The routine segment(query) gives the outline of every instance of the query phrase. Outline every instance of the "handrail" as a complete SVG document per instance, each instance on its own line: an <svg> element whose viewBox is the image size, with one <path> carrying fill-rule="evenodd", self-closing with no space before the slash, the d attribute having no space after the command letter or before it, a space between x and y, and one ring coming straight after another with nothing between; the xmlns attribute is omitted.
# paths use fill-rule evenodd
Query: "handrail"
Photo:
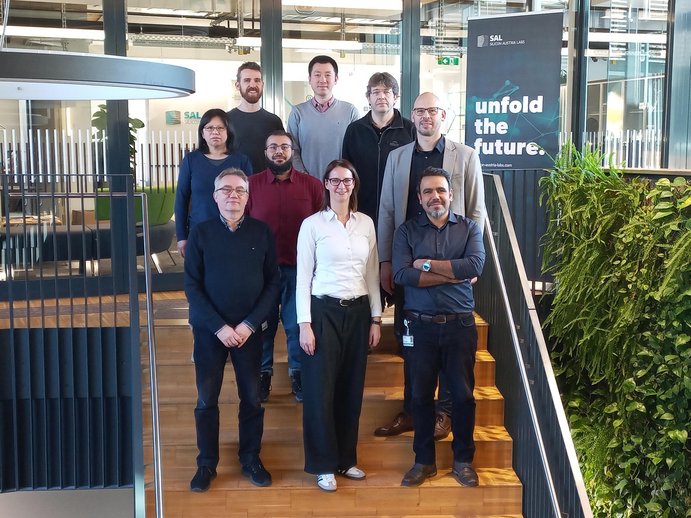
<svg viewBox="0 0 691 518"><path fill-rule="evenodd" d="M157 518L163 518L163 500L160 429L158 397L157 362L152 289L152 274L149 260L151 247L150 242L150 233L148 213L148 200L145 192L134 193L135 197L141 198L142 208L142 218L144 253L144 268L148 343L149 361L149 377L151 393L152 438L154 473L155 512Z"/></svg>
<svg viewBox="0 0 691 518"><path fill-rule="evenodd" d="M490 323L491 346L498 351L490 350L495 356L497 366L513 376L510 388L522 390L521 396L507 395L526 407L521 409L506 408L507 417L512 411L529 413L529 424L520 420L525 418L522 414L505 419L507 430L514 435L514 442L537 450L544 477L537 482L529 481L536 487L528 488L543 496L545 492L549 494L549 508L543 505L534 515L542 517L550 510L556 517L573 516L593 517L591 509L547 349L522 259L506 198L498 175L485 175L485 192L488 208L488 217L484 234L488 260L485 265L493 267L493 277L481 276L476 288L477 311ZM533 504L524 502L524 515L532 516L528 508ZM521 477L521 466L514 466ZM510 339L510 349L503 348ZM534 434L526 439L525 434ZM530 479L535 478L531 470Z"/></svg>
<svg viewBox="0 0 691 518"><path fill-rule="evenodd" d="M521 382L525 393L529 394L531 391L522 352L519 345L519 341L514 320L512 315L506 286L503 281L503 274L496 246L490 236L492 236L492 228L488 217L485 221L484 239L486 248L492 256L495 276L499 286L506 316L510 323L511 340L514 351L518 359L517 365L519 369ZM561 517L561 512L548 460L546 454L539 423L532 397L528 397L527 402L531 418L537 438L537 443L542 464L545 471L547 485L555 517Z"/></svg>

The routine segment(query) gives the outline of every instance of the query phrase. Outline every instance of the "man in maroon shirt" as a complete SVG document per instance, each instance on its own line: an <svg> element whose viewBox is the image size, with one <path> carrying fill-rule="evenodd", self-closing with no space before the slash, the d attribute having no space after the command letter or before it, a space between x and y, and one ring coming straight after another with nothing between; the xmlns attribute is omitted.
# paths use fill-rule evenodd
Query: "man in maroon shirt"
<svg viewBox="0 0 691 518"><path fill-rule="evenodd" d="M292 168L293 140L291 135L280 129L270 133L266 141L265 154L269 168L249 177L249 198L246 211L249 215L268 224L275 238L281 281L281 295L278 303L267 319L268 328L263 335L263 351L259 391L261 401L266 401L269 395L273 370L274 341L280 316L287 338L288 362L289 375L292 379L292 390L297 401L302 401L302 389L300 367L299 327L297 323L295 299L297 235L303 220L321 209L324 192L323 184L314 177Z"/></svg>

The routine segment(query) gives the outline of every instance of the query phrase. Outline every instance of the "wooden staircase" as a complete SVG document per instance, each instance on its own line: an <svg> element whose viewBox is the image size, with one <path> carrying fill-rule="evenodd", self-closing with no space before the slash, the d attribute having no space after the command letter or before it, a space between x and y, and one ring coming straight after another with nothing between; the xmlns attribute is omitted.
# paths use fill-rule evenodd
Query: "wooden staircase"
<svg viewBox="0 0 691 518"><path fill-rule="evenodd" d="M207 493L191 493L188 484L196 469L196 443L193 411L196 401L194 370L191 360L192 336L185 319L157 321L156 327L161 435L164 511L166 518L315 517L430 517L521 516L522 487L511 466L512 442L503 425L503 398L494 385L494 360L486 350L487 324L478 318L479 341L476 368L476 452L474 464L481 481L478 488L463 488L449 475L452 459L450 438L437 443L438 475L417 488L400 487L401 476L413 465L412 433L386 438L375 437L372 430L388 421L402 408L403 386L402 360L395 354L396 346L390 324L384 326L382 344L369 356L358 447L358 464L367 474L366 480L358 482L338 477L338 492L329 494L317 489L314 476L303 472L302 407L290 393L284 334L278 332L272 391L266 407L261 459L273 477L273 486L266 488L255 487L241 474L237 456L237 396L233 370L229 363L220 400L221 424L218 475ZM151 465L150 400L148 389L148 370L144 367L145 458ZM155 516L151 468L147 470L147 516ZM142 359L149 357L143 348Z"/></svg>

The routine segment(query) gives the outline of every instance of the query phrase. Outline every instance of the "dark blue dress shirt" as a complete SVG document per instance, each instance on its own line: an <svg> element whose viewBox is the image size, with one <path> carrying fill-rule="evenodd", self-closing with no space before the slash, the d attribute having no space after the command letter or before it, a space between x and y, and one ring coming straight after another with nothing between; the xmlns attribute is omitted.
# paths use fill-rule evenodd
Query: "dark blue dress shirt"
<svg viewBox="0 0 691 518"><path fill-rule="evenodd" d="M392 267L395 283L404 287L404 309L433 315L471 312L475 307L470 279L480 275L484 264L485 256L482 234L478 225L470 219L450 213L448 222L440 229L431 223L426 214L423 213L401 225L395 232L393 247ZM413 262L420 258L451 261L454 278L464 282L426 287L418 287L422 271L413 267Z"/></svg>

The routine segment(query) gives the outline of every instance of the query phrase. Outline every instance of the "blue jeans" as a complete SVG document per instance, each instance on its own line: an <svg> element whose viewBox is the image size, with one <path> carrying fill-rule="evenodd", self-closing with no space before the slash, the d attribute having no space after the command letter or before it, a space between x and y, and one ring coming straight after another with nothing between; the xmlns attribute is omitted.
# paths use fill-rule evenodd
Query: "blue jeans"
<svg viewBox="0 0 691 518"><path fill-rule="evenodd" d="M263 423L264 411L260 402L258 389L261 349L261 330L254 332L242 347L226 348L213 333L206 330L193 328L194 340L194 358L198 398L195 410L195 419L198 451L197 465L216 469L219 459L219 415L218 400L222 385L227 356L230 355L236 378L239 401L239 461L244 466L249 465L259 456L263 432Z"/></svg>
<svg viewBox="0 0 691 518"><path fill-rule="evenodd" d="M279 319L279 306L280 308L280 319L283 324L287 339L288 367L290 376L296 371L300 371L300 361L302 349L299 344L299 327L297 322L296 305L296 266L279 266L281 283L280 299L267 318L267 329L263 334L262 351L261 372L273 374L274 350L274 342L278 327Z"/></svg>
<svg viewBox="0 0 691 518"><path fill-rule="evenodd" d="M435 464L435 444L434 440L435 416L434 395L438 377L441 371L445 374L446 383L452 397L452 407L451 418L453 437L452 447L455 462L472 462L475 449L473 433L475 423L474 376L474 369L477 346L477 333L473 316L469 316L443 324L430 323L412 319L409 324L415 345L406 348L406 359L411 367L412 395L412 410L414 433L413 447L417 464Z"/></svg>

